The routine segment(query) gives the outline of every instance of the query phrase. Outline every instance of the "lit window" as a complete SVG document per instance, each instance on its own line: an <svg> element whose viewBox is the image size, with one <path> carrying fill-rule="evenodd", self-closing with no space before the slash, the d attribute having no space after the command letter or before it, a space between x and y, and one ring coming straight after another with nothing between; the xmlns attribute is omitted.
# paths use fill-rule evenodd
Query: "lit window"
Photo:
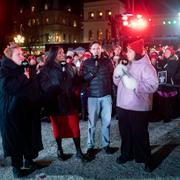
<svg viewBox="0 0 180 180"><path fill-rule="evenodd" d="M35 7L33 5L31 8L32 13L33 12L35 11Z"/></svg>
<svg viewBox="0 0 180 180"><path fill-rule="evenodd" d="M103 34L101 30L98 30L97 33L97 39L101 41L103 38Z"/></svg>
<svg viewBox="0 0 180 180"><path fill-rule="evenodd" d="M93 40L93 34L92 30L89 30L89 38L88 36L89 40L89 41Z"/></svg>
<svg viewBox="0 0 180 180"><path fill-rule="evenodd" d="M106 12L106 17L112 16L112 11L108 10Z"/></svg>
<svg viewBox="0 0 180 180"><path fill-rule="evenodd" d="M49 18L46 18L45 21L47 23L49 23Z"/></svg>
<svg viewBox="0 0 180 180"><path fill-rule="evenodd" d="M60 33L55 33L54 38L56 43L57 42L61 42L62 39L60 35L58 34Z"/></svg>
<svg viewBox="0 0 180 180"><path fill-rule="evenodd" d="M66 21L63 17L62 23L65 24L66 24Z"/></svg>
<svg viewBox="0 0 180 180"><path fill-rule="evenodd" d="M76 20L74 20L73 25L73 27L77 27L77 23Z"/></svg>
<svg viewBox="0 0 180 180"><path fill-rule="evenodd" d="M34 20L36 19L32 19L32 24L34 25L36 21Z"/></svg>
<svg viewBox="0 0 180 180"><path fill-rule="evenodd" d="M102 17L103 15L103 13L101 12L99 12L99 17Z"/></svg>
<svg viewBox="0 0 180 180"><path fill-rule="evenodd" d="M28 22L28 26L31 27L31 18Z"/></svg>
<svg viewBox="0 0 180 180"><path fill-rule="evenodd" d="M108 42L111 38L111 33L109 29L106 29L106 39Z"/></svg>
<svg viewBox="0 0 180 180"><path fill-rule="evenodd" d="M23 12L23 8L20 9L20 14L24 13Z"/></svg>
<svg viewBox="0 0 180 180"><path fill-rule="evenodd" d="M39 19L36 19L36 24L39 25L40 23Z"/></svg>
<svg viewBox="0 0 180 180"><path fill-rule="evenodd" d="M48 4L45 4L44 7L45 10L48 10Z"/></svg>
<svg viewBox="0 0 180 180"><path fill-rule="evenodd" d="M94 12L90 12L89 14L89 18L93 19L95 15Z"/></svg>

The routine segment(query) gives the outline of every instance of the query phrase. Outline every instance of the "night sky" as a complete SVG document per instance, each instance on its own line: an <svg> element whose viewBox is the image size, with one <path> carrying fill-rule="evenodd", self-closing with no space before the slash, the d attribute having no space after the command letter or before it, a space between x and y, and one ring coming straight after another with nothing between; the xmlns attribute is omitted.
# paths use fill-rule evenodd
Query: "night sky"
<svg viewBox="0 0 180 180"><path fill-rule="evenodd" d="M173 13L180 12L180 0L134 0L134 8L135 12L144 12L150 14L167 13ZM122 0L127 6L128 8L128 4L130 4L132 5L133 0Z"/></svg>
<svg viewBox="0 0 180 180"><path fill-rule="evenodd" d="M180 12L180 0L134 0L134 7L135 13L140 13L150 15L161 13L165 13L172 14L179 12ZM1 30L0 35L2 35L2 27L7 26L8 26L9 22L8 20L11 10L10 5L12 4L12 0L0 0L0 22ZM71 5L73 10L74 8L75 10L75 12L79 14L82 12L83 8L83 2L92 1L94 0L59 0L60 3L66 5L64 6ZM132 5L132 0L120 0L126 4L126 7L129 7L129 9L133 9L129 6ZM26 3L30 0L18 0L19 2L23 2L23 4L28 4ZM34 0L37 1L44 1L42 0ZM108 1L112 1L114 0L110 0Z"/></svg>

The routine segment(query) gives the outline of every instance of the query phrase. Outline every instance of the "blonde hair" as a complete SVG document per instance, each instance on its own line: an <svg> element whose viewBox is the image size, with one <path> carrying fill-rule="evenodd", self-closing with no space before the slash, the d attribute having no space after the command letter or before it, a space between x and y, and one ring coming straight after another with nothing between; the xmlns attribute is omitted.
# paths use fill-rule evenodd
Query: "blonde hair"
<svg viewBox="0 0 180 180"><path fill-rule="evenodd" d="M6 47L4 51L4 55L10 59L11 59L13 51L15 50L13 49L20 48L15 42L10 42L8 46Z"/></svg>

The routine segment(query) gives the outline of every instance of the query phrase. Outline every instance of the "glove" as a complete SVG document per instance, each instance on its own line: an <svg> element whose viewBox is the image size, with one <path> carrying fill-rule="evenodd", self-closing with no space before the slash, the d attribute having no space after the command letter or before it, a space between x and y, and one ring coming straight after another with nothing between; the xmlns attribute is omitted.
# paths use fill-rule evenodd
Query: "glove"
<svg viewBox="0 0 180 180"><path fill-rule="evenodd" d="M127 73L127 66L125 66L122 64L118 64L114 70L114 76L115 78L119 78L123 76L126 71Z"/></svg>
<svg viewBox="0 0 180 180"><path fill-rule="evenodd" d="M134 77L129 77L126 75L125 74L122 78L122 81L124 85L127 89L132 90L136 89L138 84L136 80L137 79L132 78Z"/></svg>

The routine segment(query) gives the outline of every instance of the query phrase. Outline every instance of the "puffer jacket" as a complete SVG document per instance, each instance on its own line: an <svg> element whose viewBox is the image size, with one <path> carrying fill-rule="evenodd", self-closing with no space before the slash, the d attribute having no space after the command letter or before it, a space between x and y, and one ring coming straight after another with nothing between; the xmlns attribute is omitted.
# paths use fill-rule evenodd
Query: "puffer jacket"
<svg viewBox="0 0 180 180"><path fill-rule="evenodd" d="M91 58L92 59L87 59L83 64L81 71L81 74L84 80L88 82L88 88L87 93L88 91L88 97L102 97L107 95L111 95L112 91L112 82L113 66L111 60L107 59L102 57L103 58L98 59L98 64L99 65L95 66L95 59Z"/></svg>

